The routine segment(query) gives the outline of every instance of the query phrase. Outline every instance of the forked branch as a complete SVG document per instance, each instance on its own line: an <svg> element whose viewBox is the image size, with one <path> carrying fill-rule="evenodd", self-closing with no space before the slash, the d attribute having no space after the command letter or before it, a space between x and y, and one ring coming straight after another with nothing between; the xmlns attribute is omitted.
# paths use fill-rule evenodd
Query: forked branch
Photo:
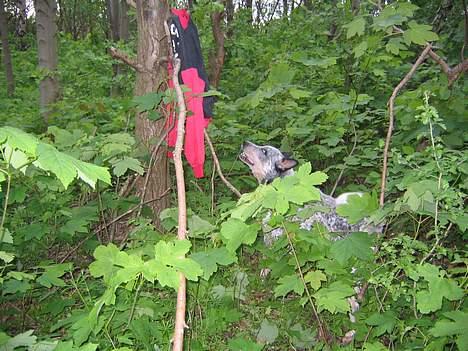
<svg viewBox="0 0 468 351"><path fill-rule="evenodd" d="M113 47L110 47L109 51L112 57L117 59L125 63L134 69L139 72L145 72L145 70L143 66L137 63L137 61L121 51Z"/></svg>

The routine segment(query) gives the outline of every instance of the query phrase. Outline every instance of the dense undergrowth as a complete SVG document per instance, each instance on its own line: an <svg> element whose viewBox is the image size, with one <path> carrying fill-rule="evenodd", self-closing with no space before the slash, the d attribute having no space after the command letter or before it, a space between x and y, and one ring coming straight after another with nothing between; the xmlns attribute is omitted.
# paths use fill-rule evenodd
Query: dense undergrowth
<svg viewBox="0 0 468 351"><path fill-rule="evenodd" d="M147 156L141 152L133 135L135 102L132 98L133 76L130 70L116 82L104 40L93 36L75 41L65 34L60 35L60 66L61 98L45 132L38 108L36 53L33 35L26 50L12 50L18 90L11 99L0 89L0 129L2 159L0 172L2 210L0 252L1 319L0 350L167 350L172 336L177 272L182 271L189 278L186 350L318 350L322 349L405 350L468 350L468 335L466 231L468 224L465 206L468 176L465 84L462 77L449 88L447 78L431 60L424 63L396 100L396 125L391 147L386 203L382 209L377 205L384 139L388 123L387 102L394 87L407 72L427 41L435 41L437 50L451 65L458 62L463 41L462 5L457 5L436 36L429 25L437 9L422 2L396 2L377 13L370 12L371 5L363 0L360 14L353 16L347 4L336 6L320 3L313 11L298 7L290 17L251 27L243 10L237 13L226 44L227 57L221 80L215 118L209 129L225 174L245 194L239 202L212 173L212 160L207 161L205 178L197 181L188 170L189 240L175 242L177 209L167 209L162 216L163 231L153 227L147 207L122 231L121 225L109 221L137 206L140 200L121 191L135 174L143 174ZM293 219L302 205L317 200L317 185L326 193L360 190L368 194L339 210L353 222L366 216L386 225L382 236L356 232L340 241L317 224L308 232ZM236 157L243 140L275 145L294 154L302 165L294 176L260 188ZM211 7L201 0L194 14L205 50L213 46L207 10ZM268 210L272 214L268 226L282 228L286 234L269 249L262 242L262 222ZM351 323L349 299L356 295L356 285L367 289ZM272 271L266 279L261 279L258 272L265 267ZM117 85L121 95L110 97L111 88ZM404 34L391 32L394 25L404 29Z"/></svg>

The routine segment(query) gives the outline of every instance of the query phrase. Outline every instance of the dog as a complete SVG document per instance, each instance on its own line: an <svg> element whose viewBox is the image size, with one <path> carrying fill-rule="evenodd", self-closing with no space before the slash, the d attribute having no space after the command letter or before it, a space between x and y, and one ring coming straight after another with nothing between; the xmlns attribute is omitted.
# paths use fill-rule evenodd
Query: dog
<svg viewBox="0 0 468 351"><path fill-rule="evenodd" d="M289 155L272 146L267 145L260 146L246 140L241 147L240 160L248 166L254 176L260 184L268 184L277 178L281 178L295 174L293 169L299 163ZM350 224L347 219L337 214L336 209L339 205L346 204L350 196L355 195L362 196L363 194L359 192L347 192L335 198L320 191L321 204L329 210L325 212L316 212L306 219L301 219L300 228L310 230L316 222L322 225L330 232L334 232L342 236L354 232L382 233L382 226L376 226L370 223L368 219L364 219L355 224ZM264 238L265 244L269 246L281 235L283 234L281 228L270 231ZM264 224L268 223L269 219L268 216L263 220ZM304 208L308 208L307 204Z"/></svg>
<svg viewBox="0 0 468 351"><path fill-rule="evenodd" d="M274 179L289 176L295 174L293 169L299 163L289 155L272 146L266 145L260 146L246 140L241 147L240 160L248 166L254 176L260 184L270 184ZM383 225L374 225L366 218L355 224L350 224L347 219L339 215L336 211L337 206L347 203L350 196L355 195L362 196L363 194L359 192L350 192L342 194L336 198L325 194L320 191L321 204L329 210L327 211L314 213L308 218L302 219L297 216L293 217L293 221L300 222L301 229L311 230L314 224L318 223L324 226L329 232L333 232L338 234L336 241L350 233L355 232L382 233ZM271 212L268 212L263 221L263 227L268 229L265 231L264 240L266 246L272 246L275 241L284 233L282 228L268 228L268 223L271 217ZM355 318L354 313L359 310L359 304L355 296L348 298L351 309L349 316L351 322L355 323ZM270 269L262 269L260 274L263 279L269 274ZM354 287L358 297L361 293L361 288ZM351 330L348 334L354 337L355 330ZM299 211L311 207L307 205Z"/></svg>

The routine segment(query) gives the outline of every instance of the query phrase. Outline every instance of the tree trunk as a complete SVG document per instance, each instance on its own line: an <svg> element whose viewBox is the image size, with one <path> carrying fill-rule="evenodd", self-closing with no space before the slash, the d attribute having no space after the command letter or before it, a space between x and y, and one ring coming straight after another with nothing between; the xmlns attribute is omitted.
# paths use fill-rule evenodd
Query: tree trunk
<svg viewBox="0 0 468 351"><path fill-rule="evenodd" d="M120 10L120 1L118 0L107 0L107 8L108 18L110 29L110 37L109 39L113 41L119 41L120 37L120 18L119 14Z"/></svg>
<svg viewBox="0 0 468 351"><path fill-rule="evenodd" d="M212 23L212 31L215 44L215 48L210 56L210 82L214 87L218 87L222 69L224 64L225 54L224 39L224 32L222 28L222 24L224 16L224 11L222 12L216 12L212 13L211 17Z"/></svg>
<svg viewBox="0 0 468 351"><path fill-rule="evenodd" d="M16 35L20 37L22 37L26 34L27 30L26 31L27 17L27 11L26 0L16 0L16 1L18 12L16 31Z"/></svg>
<svg viewBox="0 0 468 351"><path fill-rule="evenodd" d="M353 14L354 15L358 15L360 8L360 0L351 0L351 10Z"/></svg>
<svg viewBox="0 0 468 351"><path fill-rule="evenodd" d="M15 86L11 55L8 39L8 25L5 10L4 4L4 0L0 0L0 30L2 46L3 58L3 64L4 64L7 83L7 93L9 97L14 95Z"/></svg>
<svg viewBox="0 0 468 351"><path fill-rule="evenodd" d="M288 5L288 0L283 0L283 17L287 17L288 16L288 12L289 8Z"/></svg>
<svg viewBox="0 0 468 351"><path fill-rule="evenodd" d="M45 77L41 80L39 85L40 95L40 106L45 123L47 124L51 113L49 105L57 101L59 93L59 84L56 76L56 72L58 61L57 35L56 14L57 8L55 0L35 0L35 6L37 33L39 69L45 71Z"/></svg>
<svg viewBox="0 0 468 351"><path fill-rule="evenodd" d="M247 9L250 11L250 24L254 23L253 22L253 1L251 0L246 0L245 4ZM261 1L260 0L256 0L257 4Z"/></svg>
<svg viewBox="0 0 468 351"><path fill-rule="evenodd" d="M167 80L167 68L165 64L159 63L159 59L168 55L168 43L165 32L164 23L169 18L169 9L165 0L136 0L136 8L138 36L137 62L144 69L136 73L135 95L140 96L160 89L164 89L166 85L162 83ZM150 174L147 187L143 189L144 176L139 184L140 196L147 200L159 197L169 186L167 151L162 145L156 152L152 168L148 170ZM165 126L165 120L152 121L147 118L146 112L136 114L136 135L138 139L147 149L149 153L153 153L155 144L162 136ZM165 208L169 207L169 199L166 195L161 200L150 203L154 213L154 222L157 227L160 223L159 215ZM147 191L144 195L142 190Z"/></svg>
<svg viewBox="0 0 468 351"><path fill-rule="evenodd" d="M120 3L120 17L119 36L121 41L127 42L129 39L129 24L128 9L128 5L126 0L121 0Z"/></svg>

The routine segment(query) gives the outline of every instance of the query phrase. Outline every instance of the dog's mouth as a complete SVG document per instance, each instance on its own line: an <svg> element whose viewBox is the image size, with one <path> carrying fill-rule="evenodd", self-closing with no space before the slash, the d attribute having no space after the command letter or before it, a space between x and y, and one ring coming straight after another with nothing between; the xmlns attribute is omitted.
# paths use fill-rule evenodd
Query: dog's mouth
<svg viewBox="0 0 468 351"><path fill-rule="evenodd" d="M250 166L253 166L254 163L251 161L245 152L241 152L241 154L239 156L240 160Z"/></svg>

